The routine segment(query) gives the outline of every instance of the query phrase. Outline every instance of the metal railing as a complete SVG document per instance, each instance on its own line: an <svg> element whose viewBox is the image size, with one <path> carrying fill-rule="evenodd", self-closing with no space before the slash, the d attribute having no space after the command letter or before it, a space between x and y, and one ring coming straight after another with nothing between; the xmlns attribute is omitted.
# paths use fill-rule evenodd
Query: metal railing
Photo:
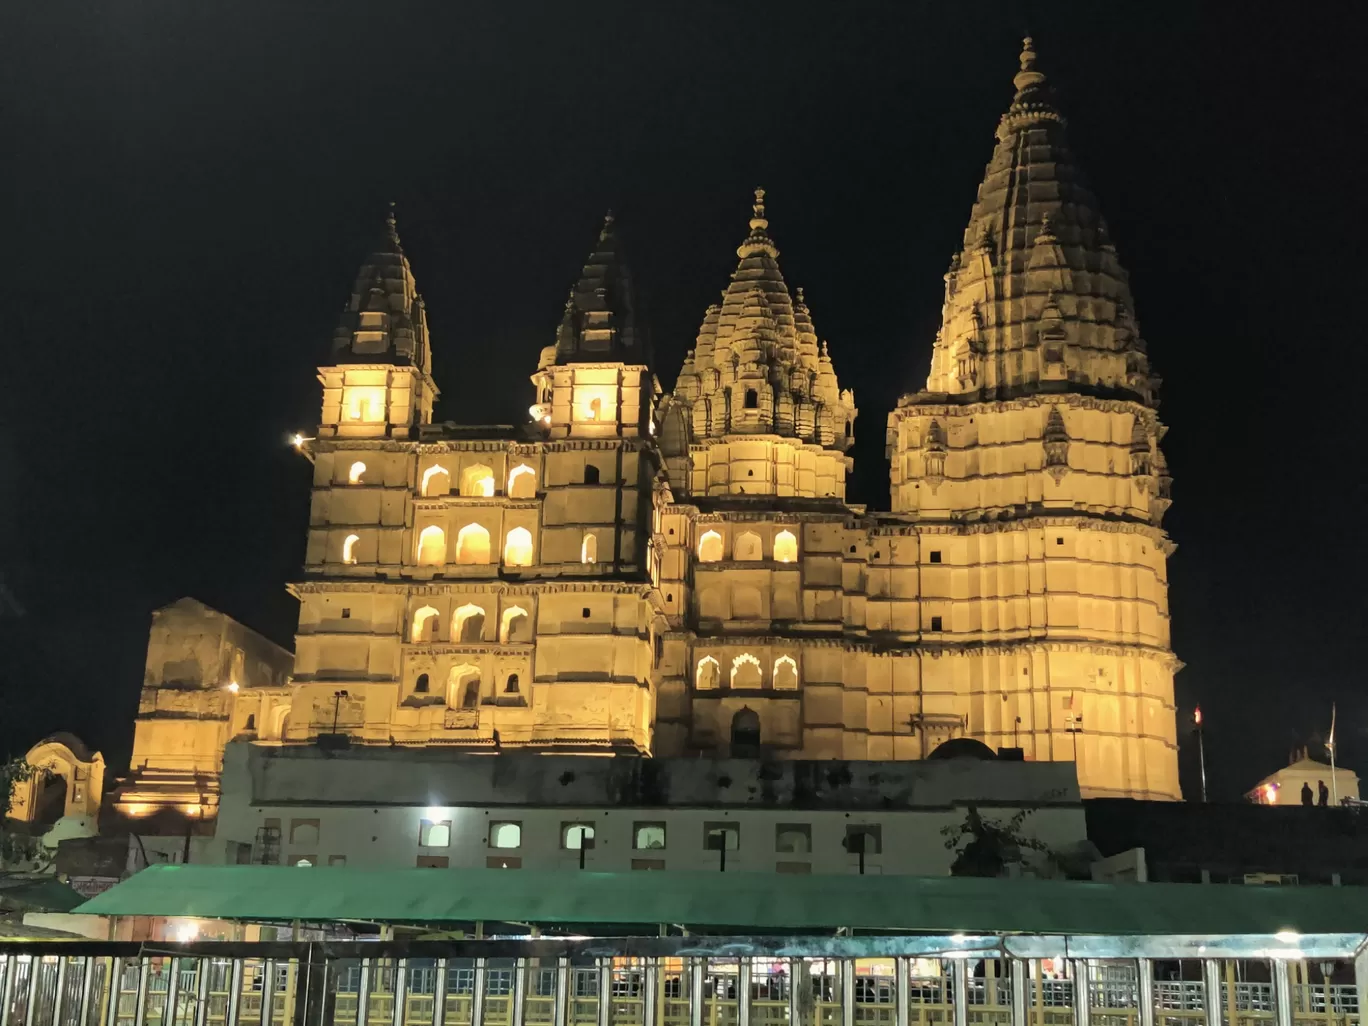
<svg viewBox="0 0 1368 1026"><path fill-rule="evenodd" d="M1223 981L1210 996L1201 980L1155 980L1145 995L1136 962L1068 962L1066 975L1046 974L1039 963L1007 959L941 960L941 976L913 976L910 958L725 957L685 954L663 957L533 954L498 957L464 954L482 944L203 944L153 951L137 944L0 945L0 1026L762 1026L1360 1026L1358 988L1344 984L1286 984L1287 1008L1279 1008L1277 983Z"/></svg>

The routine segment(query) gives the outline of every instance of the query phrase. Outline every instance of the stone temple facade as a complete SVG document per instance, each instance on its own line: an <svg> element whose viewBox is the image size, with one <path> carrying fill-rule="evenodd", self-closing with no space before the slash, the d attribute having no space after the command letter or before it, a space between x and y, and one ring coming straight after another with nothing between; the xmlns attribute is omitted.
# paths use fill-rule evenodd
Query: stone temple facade
<svg viewBox="0 0 1368 1026"><path fill-rule="evenodd" d="M553 344L528 358L533 388L527 425L495 427L433 422L432 348L422 299L393 221L356 278L322 381L322 420L300 446L315 465L306 565L292 589L301 606L287 709L272 691L269 717L242 700L227 734L287 745L343 733L355 744L556 752L858 760L921 760L954 738L1023 750L1025 759L1076 762L1083 795L1179 799L1165 562L1173 547L1160 526L1170 496L1155 389L1124 269L1065 140L1065 124L1029 44L959 251L946 276L944 315L925 388L905 395L887 421L893 509L875 514L846 500L856 409L802 295L784 281L761 190L721 301L709 308L670 393L658 385L614 223L608 218L567 301Z"/></svg>

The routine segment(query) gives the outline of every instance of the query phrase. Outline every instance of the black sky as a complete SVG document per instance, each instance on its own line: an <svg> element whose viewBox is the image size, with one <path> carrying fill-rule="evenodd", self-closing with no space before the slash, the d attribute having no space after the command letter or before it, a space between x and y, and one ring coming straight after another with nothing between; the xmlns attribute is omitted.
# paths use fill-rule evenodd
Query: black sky
<svg viewBox="0 0 1368 1026"><path fill-rule="evenodd" d="M3 288L6 399L0 406L0 567L27 614L0 630L0 755L56 729L75 730L117 766L128 758L151 609L189 593L289 645L296 607L283 589L302 561L309 469L282 441L317 418L315 366L325 358L336 316L391 198L429 310L442 419L513 422L526 415L532 372L605 209L616 211L648 310L660 377L668 388L706 307L728 280L755 184L767 186L772 229L790 285L805 285L817 327L861 410L851 500L887 508L883 420L899 394L924 382L948 258L957 246L1011 86L1020 34L1029 26L1132 279L1142 328L1159 371L1176 501L1166 523L1180 548L1169 564L1182 723L1199 699L1207 716L1212 793L1231 798L1324 728L1337 700L1344 762L1368 770L1368 706L1363 687L1364 484L1362 299L1364 31L1351 6L1100 4L722 3L187 4L8 4L0 26L0 183L9 202ZM1186 791L1195 797L1191 745L1184 744Z"/></svg>

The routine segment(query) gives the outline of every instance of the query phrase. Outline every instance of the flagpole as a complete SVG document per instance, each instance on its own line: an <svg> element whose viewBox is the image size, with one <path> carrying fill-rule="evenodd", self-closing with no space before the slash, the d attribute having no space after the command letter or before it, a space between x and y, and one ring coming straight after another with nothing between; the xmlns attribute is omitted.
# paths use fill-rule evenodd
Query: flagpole
<svg viewBox="0 0 1368 1026"><path fill-rule="evenodd" d="M1202 803L1207 803L1207 784L1204 751L1204 737L1202 717L1200 706L1196 706L1194 713L1194 720L1196 725L1199 743L1199 755L1201 790L1201 799Z"/></svg>

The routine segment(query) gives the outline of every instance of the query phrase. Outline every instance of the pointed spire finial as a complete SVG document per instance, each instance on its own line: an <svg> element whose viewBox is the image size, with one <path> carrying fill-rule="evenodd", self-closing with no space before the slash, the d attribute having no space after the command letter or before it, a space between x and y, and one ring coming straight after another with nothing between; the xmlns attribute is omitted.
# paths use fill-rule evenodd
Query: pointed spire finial
<svg viewBox="0 0 1368 1026"><path fill-rule="evenodd" d="M1037 54L1034 49L1032 37L1028 36L1023 39L1023 48L1019 57L1020 69L1013 81L1018 91L1018 100L1025 93L1032 89L1038 88L1044 84L1046 80L1045 75L1036 69Z"/></svg>
<svg viewBox="0 0 1368 1026"><path fill-rule="evenodd" d="M798 286L796 289L796 296L798 304L805 305L805 292L804 287Z"/></svg>
<svg viewBox="0 0 1368 1026"><path fill-rule="evenodd" d="M608 237L612 232L615 219L613 212L610 207L605 214L603 225L600 232L599 238L601 242Z"/></svg>
<svg viewBox="0 0 1368 1026"><path fill-rule="evenodd" d="M386 217L386 239L395 246L399 246L400 240L397 231L397 224L395 212L395 201L389 201Z"/></svg>
<svg viewBox="0 0 1368 1026"><path fill-rule="evenodd" d="M764 206L765 189L757 186L754 191L754 199L751 218L749 222L750 233L745 241L737 251L739 257L744 258L758 252L765 252L777 259L778 251L767 233L768 223Z"/></svg>
<svg viewBox="0 0 1368 1026"><path fill-rule="evenodd" d="M754 191L753 217L750 223L751 229L764 229L769 225L765 215L764 198L766 190L762 187L756 187Z"/></svg>

